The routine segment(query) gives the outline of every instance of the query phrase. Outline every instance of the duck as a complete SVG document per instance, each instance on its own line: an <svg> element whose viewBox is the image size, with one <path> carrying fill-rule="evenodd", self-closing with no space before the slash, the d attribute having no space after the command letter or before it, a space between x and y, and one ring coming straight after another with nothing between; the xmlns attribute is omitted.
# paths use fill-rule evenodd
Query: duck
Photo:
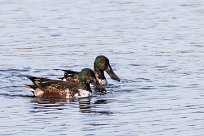
<svg viewBox="0 0 204 136"><path fill-rule="evenodd" d="M102 55L100 55L96 57L94 63L94 70L96 78L100 85L105 86L107 85L107 80L104 74L104 70L111 78L112 79L118 81L120 81L120 79L114 72L110 64L109 60L106 56ZM70 82L77 83L75 84L79 83L79 74L80 72L69 70L63 70L64 72L64 77L60 78L61 80Z"/></svg>
<svg viewBox="0 0 204 136"><path fill-rule="evenodd" d="M95 76L95 75L94 71L88 68L83 68L85 69L82 69L78 76L79 80L79 83L77 84L70 82L63 81L61 80L57 80L40 77L31 76L27 76L27 78L31 80L33 83L33 85L27 85L26 88L30 90L31 90L35 97L44 98L77 98L88 97L92 95L92 91L90 87L90 83L95 85L97 89L103 92L105 91L105 88L99 84Z"/></svg>

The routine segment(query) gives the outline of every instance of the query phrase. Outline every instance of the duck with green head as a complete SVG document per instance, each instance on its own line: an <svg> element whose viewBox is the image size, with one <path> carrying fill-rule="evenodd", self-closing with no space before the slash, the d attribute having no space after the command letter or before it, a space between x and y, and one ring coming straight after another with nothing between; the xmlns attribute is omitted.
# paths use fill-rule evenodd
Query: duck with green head
<svg viewBox="0 0 204 136"><path fill-rule="evenodd" d="M106 56L100 55L101 56L97 56L94 62L94 70L96 78L100 85L104 85L103 86L107 85L107 81L105 75L104 76L104 71L106 71L113 80L120 81L120 78L116 75L112 69L111 64L110 66L109 60ZM79 72L68 70L62 70L66 73L64 73L64 77L60 79L63 79L61 80L71 82L78 83L79 83Z"/></svg>
<svg viewBox="0 0 204 136"><path fill-rule="evenodd" d="M27 88L31 90L34 95L34 96L44 98L75 98L88 97L92 95L92 91L90 87L90 84L94 84L98 90L103 91L105 91L104 87L99 84L95 76L95 75L94 71L88 68L84 68L86 69L82 69L78 76L79 80L79 83L77 84L71 82L67 82L59 80L55 80L44 78L35 77L29 76L28 77L33 83L33 85L27 85Z"/></svg>

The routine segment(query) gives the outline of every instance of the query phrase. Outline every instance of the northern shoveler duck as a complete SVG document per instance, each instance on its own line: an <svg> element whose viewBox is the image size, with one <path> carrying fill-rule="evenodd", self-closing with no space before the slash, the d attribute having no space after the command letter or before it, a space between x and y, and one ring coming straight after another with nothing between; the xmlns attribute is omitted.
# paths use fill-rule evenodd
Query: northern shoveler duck
<svg viewBox="0 0 204 136"><path fill-rule="evenodd" d="M59 80L55 80L44 78L35 77L29 76L27 77L35 84L31 85L27 85L27 88L31 90L34 95L34 96L38 97L49 98L75 98L88 97L92 95L92 91L90 88L90 83L95 85L97 89L101 91L105 91L104 87L99 84L95 76L95 75L94 71L88 68L84 68L86 69L82 69L78 76L79 80L79 83L77 84L71 82L67 82Z"/></svg>
<svg viewBox="0 0 204 136"><path fill-rule="evenodd" d="M111 79L115 80L120 81L120 79L113 71L111 66L110 65L109 60L106 56L100 55L101 56L97 56L94 62L94 70L97 81L98 79L99 84L105 86L107 83L106 76L105 78L104 71L106 71L108 73L111 78ZM79 72L74 71L70 70L63 70L64 72L64 77L60 78L61 79L64 81L75 82L75 83L79 83Z"/></svg>

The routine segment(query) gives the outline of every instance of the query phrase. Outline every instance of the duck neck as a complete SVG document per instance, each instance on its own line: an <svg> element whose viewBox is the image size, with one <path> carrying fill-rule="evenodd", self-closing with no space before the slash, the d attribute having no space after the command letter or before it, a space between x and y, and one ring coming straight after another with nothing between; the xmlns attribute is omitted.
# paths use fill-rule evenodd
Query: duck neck
<svg viewBox="0 0 204 136"><path fill-rule="evenodd" d="M80 82L79 85L79 89L86 90L90 92L92 92L91 87L90 89L90 84L88 84L84 82Z"/></svg>
<svg viewBox="0 0 204 136"><path fill-rule="evenodd" d="M104 75L104 71L99 69L98 67L94 67L95 75L98 81L100 79L101 80L105 80L106 79Z"/></svg>

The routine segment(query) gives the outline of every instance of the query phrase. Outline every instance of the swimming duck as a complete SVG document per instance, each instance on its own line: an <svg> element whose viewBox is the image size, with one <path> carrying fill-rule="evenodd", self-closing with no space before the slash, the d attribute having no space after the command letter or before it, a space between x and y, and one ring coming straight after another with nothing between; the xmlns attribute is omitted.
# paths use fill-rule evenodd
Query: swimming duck
<svg viewBox="0 0 204 136"><path fill-rule="evenodd" d="M59 80L55 80L44 78L35 77L29 76L27 77L35 84L31 85L27 85L27 88L31 90L34 95L34 96L38 97L49 98L75 98L88 97L92 95L92 91L90 88L90 83L95 85L97 89L101 91L105 91L104 87L101 86L96 79L94 71L88 68L84 68L86 69L82 69L78 76L79 80L79 83L77 84L71 82L67 82Z"/></svg>
<svg viewBox="0 0 204 136"><path fill-rule="evenodd" d="M106 56L100 55L101 56L97 56L94 62L94 70L96 78L99 83L99 84L104 86L107 85L107 81L105 75L104 76L104 71L106 71L109 75L111 78L111 79L115 80L120 81L120 79L113 71L111 66L110 65L109 60ZM67 81L77 83L79 83L79 72L70 70L63 70L64 72L64 77L60 78L64 81Z"/></svg>

